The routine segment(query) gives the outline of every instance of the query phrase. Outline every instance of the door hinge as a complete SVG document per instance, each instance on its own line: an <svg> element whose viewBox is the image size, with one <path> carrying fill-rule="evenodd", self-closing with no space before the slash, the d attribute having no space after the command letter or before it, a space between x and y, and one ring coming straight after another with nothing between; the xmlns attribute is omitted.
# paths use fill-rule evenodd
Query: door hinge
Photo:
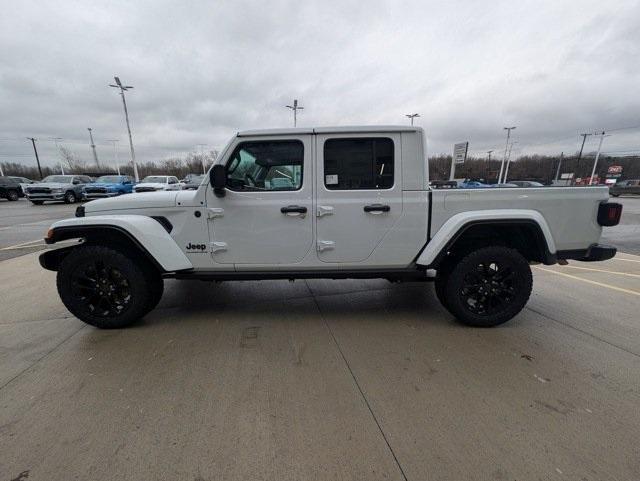
<svg viewBox="0 0 640 481"><path fill-rule="evenodd" d="M207 211L208 219L216 218L217 217L222 217L224 214L224 209L222 208L208 208Z"/></svg>
<svg viewBox="0 0 640 481"><path fill-rule="evenodd" d="M332 241L321 240L317 242L317 251L320 252L327 250L334 249L335 247L335 243L336 242Z"/></svg>
<svg viewBox="0 0 640 481"><path fill-rule="evenodd" d="M331 206L321 205L319 205L317 209L317 217L321 217L325 215L332 215L335 209Z"/></svg>
<svg viewBox="0 0 640 481"><path fill-rule="evenodd" d="M218 241L215 241L210 243L211 250L211 254L214 254L221 251L226 251L227 249L227 243Z"/></svg>

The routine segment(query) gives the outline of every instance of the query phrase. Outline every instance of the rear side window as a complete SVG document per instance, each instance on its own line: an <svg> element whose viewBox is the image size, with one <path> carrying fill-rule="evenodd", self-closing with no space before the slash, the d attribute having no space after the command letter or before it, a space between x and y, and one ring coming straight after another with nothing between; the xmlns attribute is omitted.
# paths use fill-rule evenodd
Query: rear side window
<svg viewBox="0 0 640 481"><path fill-rule="evenodd" d="M324 183L327 189L334 190L391 189L394 183L394 144L390 138L342 138L327 140L324 145Z"/></svg>

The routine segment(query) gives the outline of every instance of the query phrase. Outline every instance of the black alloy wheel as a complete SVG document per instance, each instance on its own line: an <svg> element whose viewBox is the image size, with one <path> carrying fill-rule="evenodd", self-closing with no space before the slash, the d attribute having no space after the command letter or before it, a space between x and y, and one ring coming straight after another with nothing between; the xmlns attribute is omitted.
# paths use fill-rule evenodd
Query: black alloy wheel
<svg viewBox="0 0 640 481"><path fill-rule="evenodd" d="M479 249L462 258L452 269L447 279L445 291L447 302L446 307L463 323L479 327L489 327L504 323L520 312L528 300L532 289L532 275L528 262L517 250L500 246L493 246Z"/></svg>

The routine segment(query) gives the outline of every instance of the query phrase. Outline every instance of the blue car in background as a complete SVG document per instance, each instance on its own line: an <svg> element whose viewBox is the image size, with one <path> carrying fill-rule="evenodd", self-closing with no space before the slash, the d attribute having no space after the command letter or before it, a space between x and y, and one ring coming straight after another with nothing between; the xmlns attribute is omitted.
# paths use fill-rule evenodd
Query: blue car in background
<svg viewBox="0 0 640 481"><path fill-rule="evenodd" d="M128 193L132 193L134 182L131 176L123 175L108 175L97 178L95 182L85 187L82 194L83 200L91 200L101 198L112 197Z"/></svg>

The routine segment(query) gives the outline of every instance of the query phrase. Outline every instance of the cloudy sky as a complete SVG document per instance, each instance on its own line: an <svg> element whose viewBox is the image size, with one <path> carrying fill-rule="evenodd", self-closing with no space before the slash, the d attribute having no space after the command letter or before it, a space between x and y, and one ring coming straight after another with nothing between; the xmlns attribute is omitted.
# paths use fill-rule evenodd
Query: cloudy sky
<svg viewBox="0 0 640 481"><path fill-rule="evenodd" d="M640 151L640 127L640 111L640 2L636 1L421 1L247 1L75 1L39 2L23 0L6 4L0 17L0 161L34 162L27 136L37 137L45 164L58 161L51 137L58 137L81 158L90 158L87 128L92 126L100 157L111 159L113 152L106 139L120 139L120 157L126 157L128 149L121 102L116 90L108 87L115 73L134 88L127 96L138 160L154 160L195 151L197 143L218 149L238 129L291 126L291 112L283 106L296 97L305 108L299 117L299 126L406 123L405 113L420 112L418 122L427 132L430 153L451 152L451 143L469 139L472 153L504 149L504 125L516 125L517 152L576 152L579 132L618 128L605 141L605 151ZM592 136L585 150L594 149L596 141Z"/></svg>

